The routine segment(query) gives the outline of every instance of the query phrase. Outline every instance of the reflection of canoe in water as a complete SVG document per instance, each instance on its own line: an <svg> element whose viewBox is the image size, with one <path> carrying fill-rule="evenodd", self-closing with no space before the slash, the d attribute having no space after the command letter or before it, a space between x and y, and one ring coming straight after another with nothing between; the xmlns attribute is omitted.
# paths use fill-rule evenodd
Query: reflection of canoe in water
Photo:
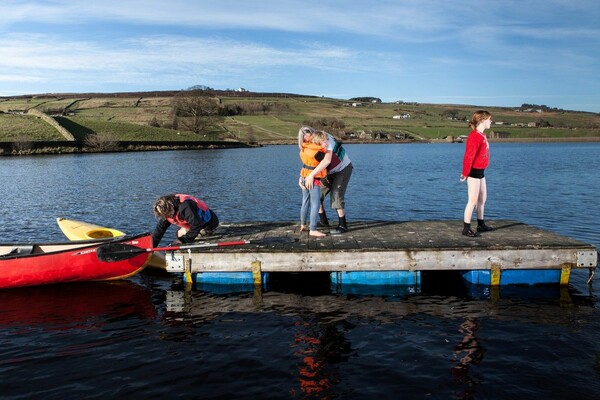
<svg viewBox="0 0 600 400"><path fill-rule="evenodd" d="M129 281L115 281L113 282L89 282L74 284L42 286L0 291L0 302L2 310L0 314L0 327L19 326L44 325L51 329L60 329L87 326L97 326L104 321L117 319L133 316L148 319L154 318L156 314L152 301L152 294L151 290Z"/></svg>
<svg viewBox="0 0 600 400"><path fill-rule="evenodd" d="M59 227L68 239L73 240L104 239L125 235L125 233L119 230L105 227L86 222L61 218L57 218L57 223ZM148 267L153 268L166 269L165 253L154 252L147 266Z"/></svg>
<svg viewBox="0 0 600 400"><path fill-rule="evenodd" d="M97 248L103 244L116 243L146 248L153 246L151 234L145 234L126 236L105 240L94 240L54 243L14 243L0 244L0 288L9 288L59 283L123 279L138 273L146 266L151 253L141 253L128 259L109 262L99 260L96 253Z"/></svg>

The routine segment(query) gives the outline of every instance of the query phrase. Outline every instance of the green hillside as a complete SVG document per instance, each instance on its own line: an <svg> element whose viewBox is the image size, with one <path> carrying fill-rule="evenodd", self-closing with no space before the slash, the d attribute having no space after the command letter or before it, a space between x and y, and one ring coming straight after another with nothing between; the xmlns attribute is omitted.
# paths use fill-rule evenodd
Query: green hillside
<svg viewBox="0 0 600 400"><path fill-rule="evenodd" d="M284 94L217 92L209 93L210 98L217 102L221 116L217 123L201 133L195 133L183 123L184 118L177 115L173 106L176 92L121 93L117 94L84 94L25 96L0 99L0 142L13 142L18 140L45 141L65 140L58 131L38 117L27 113L33 109L48 114L79 141L84 141L89 135L107 135L118 141L192 141L221 140L266 143L293 143L300 125L307 124L327 130L347 141L362 141L443 140L450 136L454 137L469 134L465 120L476 110L484 108L492 112L494 123L489 136L513 140L525 139L550 140L558 138L565 140L576 140L580 138L600 139L600 114L571 111L485 107L474 106L406 103L382 103L367 101L344 100Z"/></svg>

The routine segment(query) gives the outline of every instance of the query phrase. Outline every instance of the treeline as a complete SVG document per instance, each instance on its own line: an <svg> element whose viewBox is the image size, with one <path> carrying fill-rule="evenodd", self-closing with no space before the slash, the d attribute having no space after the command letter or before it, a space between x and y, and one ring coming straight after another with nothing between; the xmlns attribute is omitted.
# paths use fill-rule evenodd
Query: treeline
<svg viewBox="0 0 600 400"><path fill-rule="evenodd" d="M288 104L274 103L267 103L253 102L251 103L239 103L222 105L219 110L219 114L223 116L252 115L257 115L266 114L271 112L275 112L277 113L289 111L290 108Z"/></svg>
<svg viewBox="0 0 600 400"><path fill-rule="evenodd" d="M380 98L374 97L355 97L348 100L352 101L361 102L378 103L382 103L382 101Z"/></svg>
<svg viewBox="0 0 600 400"><path fill-rule="evenodd" d="M520 111L525 112L529 111L532 112L539 110L543 112L564 112L565 110L559 108L553 107L549 107L545 105L541 105L533 104L523 103L519 109Z"/></svg>

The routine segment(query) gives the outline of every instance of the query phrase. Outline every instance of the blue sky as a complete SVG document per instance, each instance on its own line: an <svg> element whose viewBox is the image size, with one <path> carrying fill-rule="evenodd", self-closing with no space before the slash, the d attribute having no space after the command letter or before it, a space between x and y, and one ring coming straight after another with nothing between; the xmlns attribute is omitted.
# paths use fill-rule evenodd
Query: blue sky
<svg viewBox="0 0 600 400"><path fill-rule="evenodd" d="M468 104L486 106L515 106L530 103L575 110L600 112L600 0L493 1L449 0L314 1L286 0L168 0L21 1L1 0L0 5L0 96L43 93L177 90L200 84L218 89L241 88L259 92L284 92L346 99L361 96L380 97L385 103L398 100L431 103Z"/></svg>

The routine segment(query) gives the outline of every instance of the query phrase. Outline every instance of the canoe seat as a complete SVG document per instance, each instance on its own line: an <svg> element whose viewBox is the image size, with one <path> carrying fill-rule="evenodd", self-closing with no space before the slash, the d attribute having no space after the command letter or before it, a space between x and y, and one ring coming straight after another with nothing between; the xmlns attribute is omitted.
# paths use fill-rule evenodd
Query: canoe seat
<svg viewBox="0 0 600 400"><path fill-rule="evenodd" d="M18 255L20 256L25 255L29 255L33 253L34 245L23 245L25 246L20 246L16 247L9 252L6 256L11 256Z"/></svg>

